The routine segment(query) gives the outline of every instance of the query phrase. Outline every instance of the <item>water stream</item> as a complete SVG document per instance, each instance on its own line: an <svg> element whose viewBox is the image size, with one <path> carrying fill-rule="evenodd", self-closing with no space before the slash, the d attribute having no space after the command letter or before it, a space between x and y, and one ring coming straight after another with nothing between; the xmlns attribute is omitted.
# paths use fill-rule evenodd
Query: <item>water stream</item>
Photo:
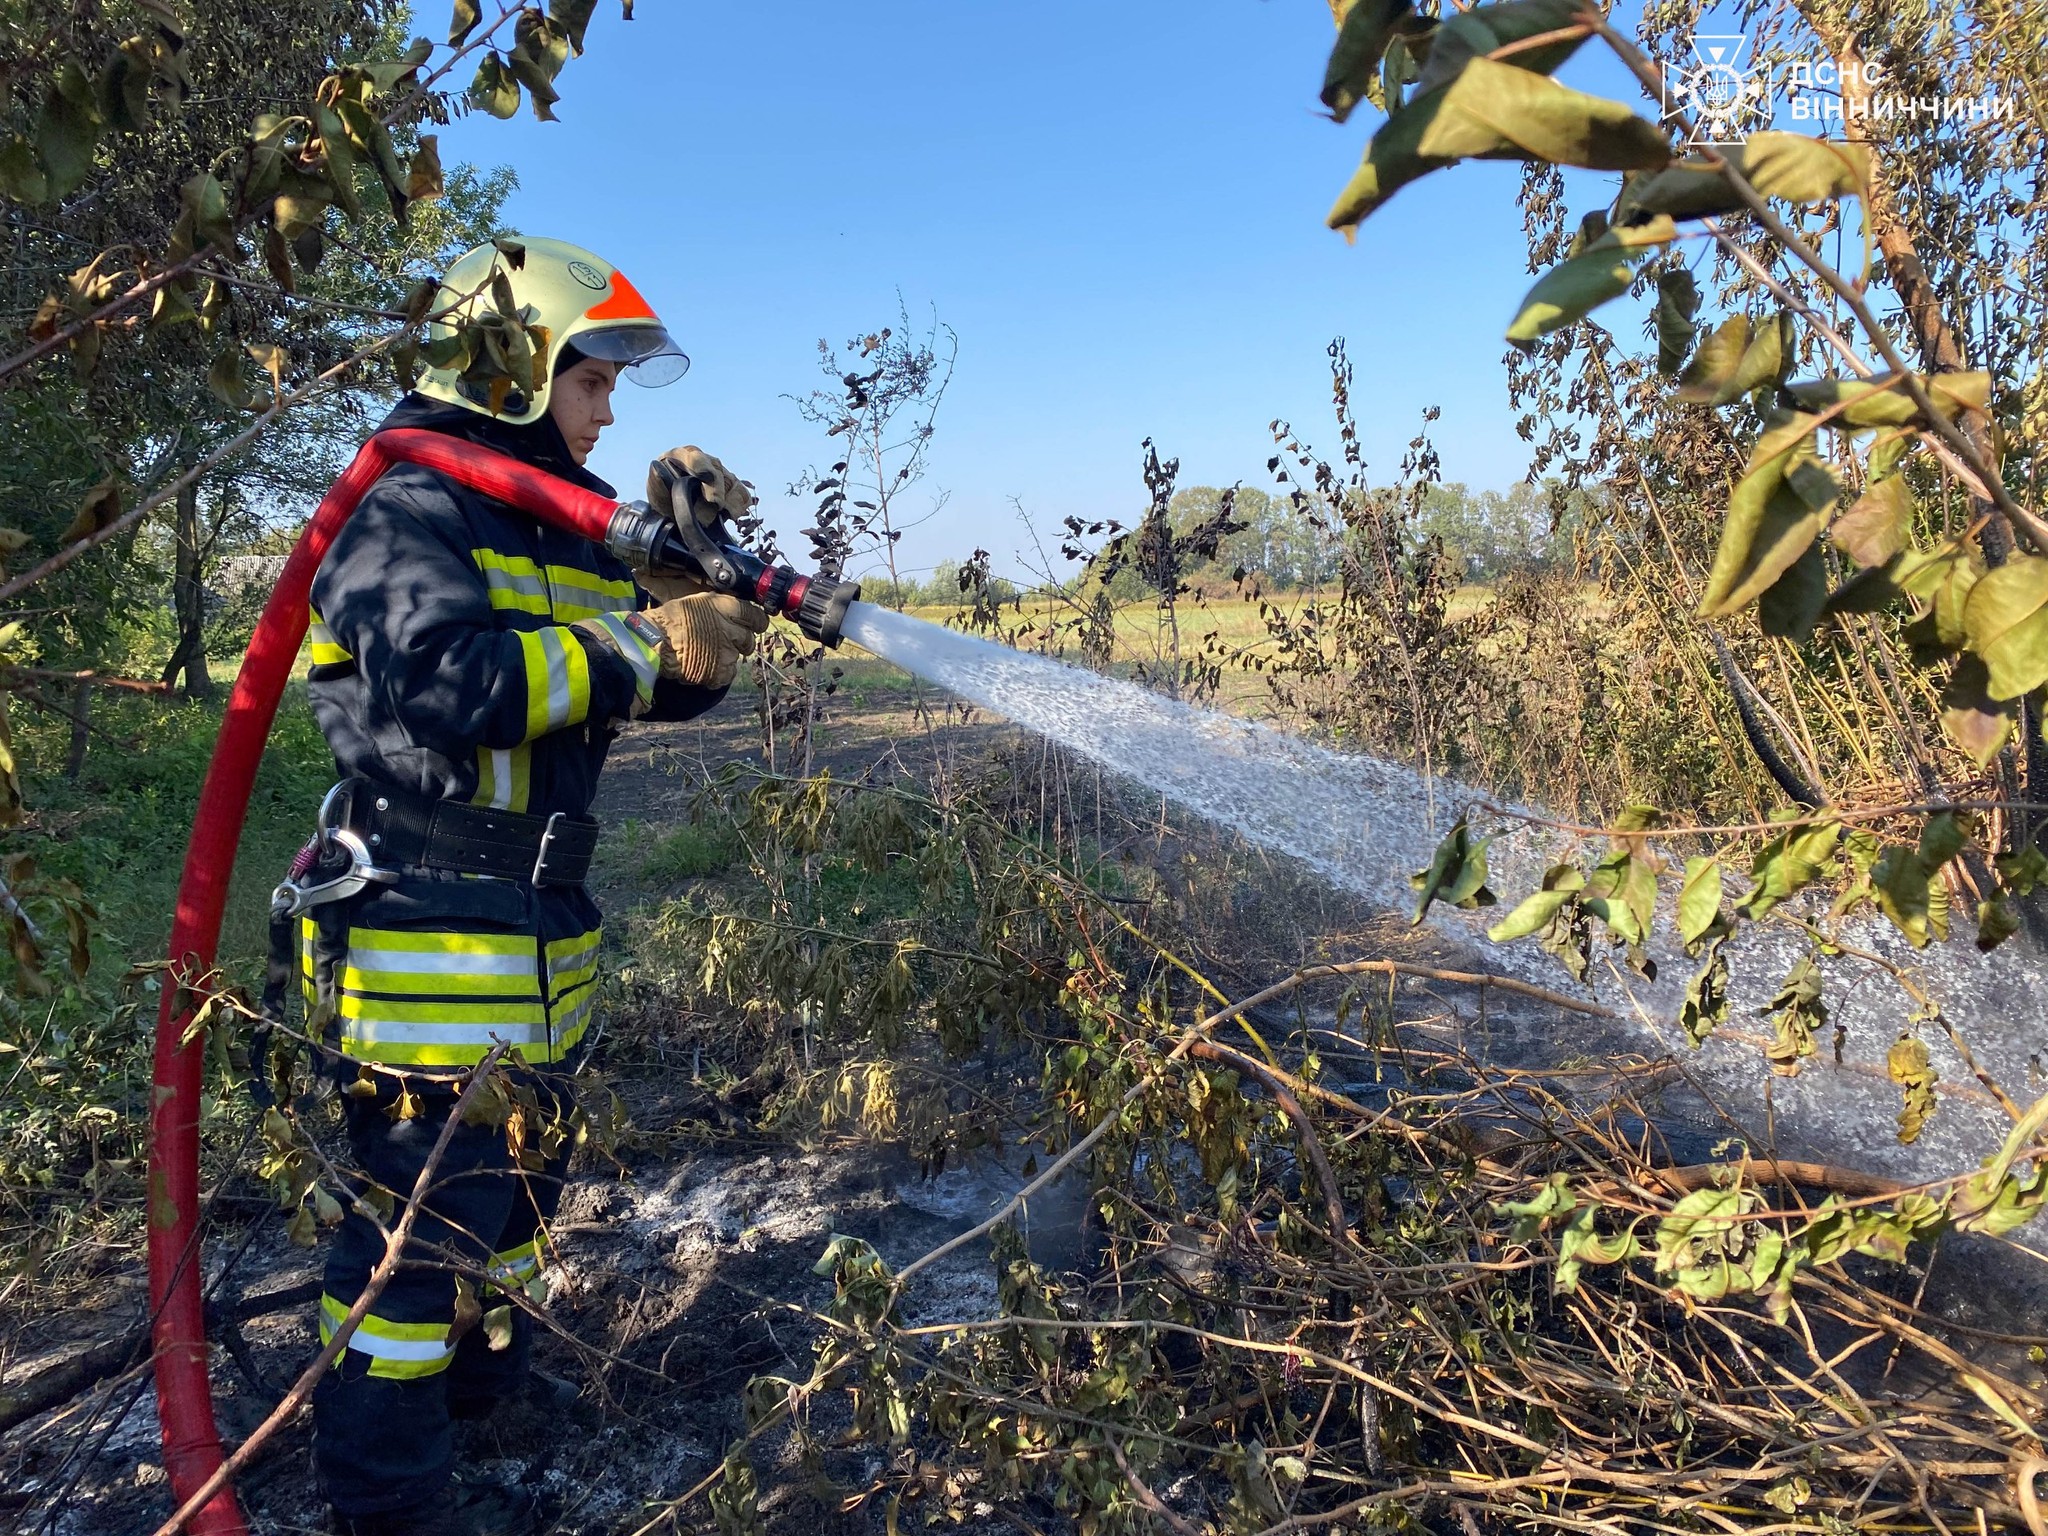
<svg viewBox="0 0 2048 1536"><path fill-rule="evenodd" d="M1127 682L991 643L882 608L856 602L843 627L847 639L942 688L1066 746L1270 850L1297 858L1340 887L1395 912L1413 904L1406 876L1427 864L1441 835L1479 792L1370 757L1337 753L1268 726L1183 704ZM1774 1078L1753 1046L1715 1041L1694 1053L1673 1021L1693 965L1667 941L1651 949L1660 971L1654 984L1611 963L1583 990L1531 939L1495 946L1483 931L1500 912L1468 914L1437 905L1428 920L1444 935L1479 952L1487 966L1564 991L1590 990L1625 1020L1602 1030L1575 1016L1555 1043L1553 1058L1623 1050L1677 1054L1701 1077L1759 1147L1768 1136L1783 1156L1808 1156L1911 1179L1951 1173L1978 1161L2001 1142L2011 1123L1976 1087L1966 1065L1938 1030L1925 1035L1947 1095L1919 1143L1901 1148L1894 1135L1900 1092L1885 1079L1884 1059L1910 1008L1893 981L1864 966L1830 963L1827 1003L1841 1030L1839 1067L1830 1040L1796 1078ZM2048 1090L2048 1011L2042 952L2021 936L1986 958L1966 938L1916 954L1889 926L1871 922L1856 931L1855 943L1915 971L1987 1070L2022 1104ZM1732 957L1732 1019L1751 1032L1769 1031L1759 1012L1804 946L1795 936L1746 925ZM1513 825L1491 845L1492 887L1516 895L1536 889L1543 869L1572 848L1561 835Z"/></svg>

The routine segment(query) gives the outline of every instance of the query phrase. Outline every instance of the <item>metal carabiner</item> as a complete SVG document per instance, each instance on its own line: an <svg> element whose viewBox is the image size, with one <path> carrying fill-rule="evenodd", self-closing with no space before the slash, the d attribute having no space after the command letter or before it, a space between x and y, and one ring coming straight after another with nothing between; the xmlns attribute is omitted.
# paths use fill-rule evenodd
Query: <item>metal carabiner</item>
<svg viewBox="0 0 2048 1536"><path fill-rule="evenodd" d="M364 841L353 831L335 824L334 812L350 786L346 780L329 789L317 813L315 837L308 850L313 856L307 863L307 870L337 848L349 857L349 867L337 876L310 886L301 883L304 876L295 860L294 872L272 891L272 921L292 919L312 907L350 898L375 885L396 882L397 872L377 867Z"/></svg>

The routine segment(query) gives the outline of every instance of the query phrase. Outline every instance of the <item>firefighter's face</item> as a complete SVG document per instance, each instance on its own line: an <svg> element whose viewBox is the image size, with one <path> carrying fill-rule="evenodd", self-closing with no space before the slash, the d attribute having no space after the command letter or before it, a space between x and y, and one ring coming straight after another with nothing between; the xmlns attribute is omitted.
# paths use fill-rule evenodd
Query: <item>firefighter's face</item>
<svg viewBox="0 0 2048 1536"><path fill-rule="evenodd" d="M596 444L601 430L615 420L609 403L619 374L617 363L584 357L554 378L550 393L549 414L558 427L576 464L583 465Z"/></svg>

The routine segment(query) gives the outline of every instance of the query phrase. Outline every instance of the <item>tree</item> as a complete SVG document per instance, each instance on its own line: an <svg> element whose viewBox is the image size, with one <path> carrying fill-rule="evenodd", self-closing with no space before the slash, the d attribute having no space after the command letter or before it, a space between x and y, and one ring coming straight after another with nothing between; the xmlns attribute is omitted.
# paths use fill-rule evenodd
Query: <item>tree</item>
<svg viewBox="0 0 2048 1536"><path fill-rule="evenodd" d="M1696 829L1678 900L1678 939L1700 962L1680 1019L1697 1042L1726 1020L1730 935L1751 923L1786 922L1816 950L1891 977L1913 1009L1890 1069L1904 1091L1900 1138L1916 1137L1935 1101L1921 1031L1955 1034L1934 992L1833 925L1871 910L1917 948L1948 936L1952 905L1973 903L1980 948L2004 942L2048 870L2032 808L2048 785L2038 727L2048 676L2048 527L2038 503L2048 298L2007 275L2048 266L2048 198L2038 178L2044 130L2027 108L2048 74L2048 17L1965 1L1741 6L1761 57L1842 86L1831 110L1846 132L1837 140L1673 112L1660 124L1549 78L1580 47L1595 38L1660 105L1670 65L1684 66L1703 5L1650 5L1635 40L1577 0L1524 0L1425 17L1406 2L1343 4L1322 98L1340 122L1366 100L1387 112L1328 222L1351 232L1406 184L1478 155L1525 160L1522 200L1537 279L1507 329L1513 383L1542 472L1578 503L1580 562L1670 636L1688 729L1732 709L1792 803L1767 826ZM1639 964L1658 911L1662 808L1635 805L1613 820L1606 859L1560 863L1493 933L1497 941L1535 935L1582 973L1597 931ZM1825 971L1808 955L1772 1001L1772 1069L1789 1076L1815 1051ZM2017 1221L2048 1198L2048 1180L2010 1179L2011 1153L1939 1211L1937 1224L1978 1225L1993 1199ZM1484 883L1483 841L1461 822L1419 883L1424 902ZM1604 204L1568 215L1564 167L1622 174ZM1591 317L1629 292L1654 302L1640 344ZM2042 1125L1975 1063L1973 1068L2031 1145ZM1570 647L1580 619L1526 636L1529 653ZM1702 783L1685 820L1725 808L1724 784ZM1859 224L1870 236L1865 270L1844 272L1829 252L1855 252ZM1748 883L1724 903L1722 865L1743 854ZM1827 911L1787 905L1804 892L1833 896ZM1759 684L1730 655L1738 646L1766 676Z"/></svg>

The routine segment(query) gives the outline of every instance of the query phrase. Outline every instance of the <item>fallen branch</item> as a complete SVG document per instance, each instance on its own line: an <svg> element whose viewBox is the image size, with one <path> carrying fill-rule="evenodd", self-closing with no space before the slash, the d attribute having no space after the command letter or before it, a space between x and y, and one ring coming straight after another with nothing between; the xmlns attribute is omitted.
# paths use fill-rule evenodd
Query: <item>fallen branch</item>
<svg viewBox="0 0 2048 1536"><path fill-rule="evenodd" d="M1647 1170L1675 1195L1682 1196L1719 1182L1732 1171L1757 1187L1817 1188L1855 1199L1891 1199L1917 1186L1877 1175L1838 1166L1779 1158L1754 1158L1737 1163L1688 1165Z"/></svg>
<svg viewBox="0 0 2048 1536"><path fill-rule="evenodd" d="M1343 1247L1358 1247L1335 1174L1322 1147L1315 1123L1291 1088L1312 1086L1279 1069L1270 1067L1241 1053L1205 1040L1195 1042L1189 1049L1192 1056L1214 1060L1254 1074L1263 1084L1296 1127L1297 1139L1321 1189L1333 1243Z"/></svg>
<svg viewBox="0 0 2048 1536"><path fill-rule="evenodd" d="M103 674L90 670L68 670L33 667L9 666L4 669L6 678L21 677L41 681L71 682L161 696L176 696L177 689L163 682Z"/></svg>
<svg viewBox="0 0 2048 1536"><path fill-rule="evenodd" d="M1393 961L1357 961L1308 967L1191 1025L1165 1059L1168 1063L1185 1057L1210 1031L1311 982L1349 975L1372 973L1421 975L1434 979L1484 985L1496 984L1584 1013L1612 1016L1607 1010L1526 984L1481 973L1450 972ZM1147 1088L1142 1080L1132 1086L1099 1122L989 1217L906 1265L893 1279L899 1297L913 1275L970 1242L985 1236L1017 1213L1025 1204L1093 1148ZM1371 1112L1353 1105L1363 1115Z"/></svg>
<svg viewBox="0 0 2048 1536"><path fill-rule="evenodd" d="M103 1340L16 1383L0 1387L0 1433L67 1402L108 1377L117 1375L145 1356L151 1332L146 1322L115 1338ZM207 1321L209 1331L316 1302L321 1293L321 1281L312 1280L241 1299L230 1307L208 1306Z"/></svg>

